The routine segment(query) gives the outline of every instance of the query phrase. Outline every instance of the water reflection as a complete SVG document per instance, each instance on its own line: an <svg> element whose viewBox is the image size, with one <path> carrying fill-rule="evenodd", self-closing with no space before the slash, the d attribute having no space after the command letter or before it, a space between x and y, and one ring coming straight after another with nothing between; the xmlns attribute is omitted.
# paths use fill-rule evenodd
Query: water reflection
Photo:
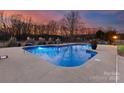
<svg viewBox="0 0 124 93"><path fill-rule="evenodd" d="M37 55L42 56L43 59L46 60L51 63L59 66L71 67L75 66L79 66L84 63L89 59L96 55L96 52L94 52L87 50L89 47L89 45L71 45L69 46L64 46L60 47L56 46L52 47L39 47L31 48L26 51L28 51L32 53Z"/></svg>

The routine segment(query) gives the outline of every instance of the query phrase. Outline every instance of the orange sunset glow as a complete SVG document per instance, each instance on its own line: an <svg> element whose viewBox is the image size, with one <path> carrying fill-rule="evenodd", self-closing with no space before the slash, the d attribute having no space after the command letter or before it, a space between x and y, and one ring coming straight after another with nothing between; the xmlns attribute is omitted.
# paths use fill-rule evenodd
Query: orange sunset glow
<svg viewBox="0 0 124 93"><path fill-rule="evenodd" d="M124 22L123 22L124 20L123 19L124 11L118 11L110 10L112 11L106 10L107 11L103 10L105 11L101 10L102 11L98 10L100 11L94 10L96 11L84 10L80 11L82 10L78 11L80 12L80 15L82 19L85 23L91 27L105 27L105 28L109 27L113 27L117 29L121 32L123 32L123 28ZM4 12L5 14L11 16L9 15L16 14L20 14L26 17L30 17L34 20L32 21L39 24L43 23L41 24L45 24L47 23L51 20L59 21L59 20L63 18L65 14L69 12L70 11L65 10L67 11L61 10L6 10L2 11L2 9L0 12Z"/></svg>
<svg viewBox="0 0 124 93"><path fill-rule="evenodd" d="M80 20L80 27L77 27L76 32L73 32L78 35L83 34L92 34L96 33L99 29L105 29L105 30L109 28L115 29L119 32L123 32L124 31L123 27L124 23L123 17L124 13L123 11L118 11L110 10L112 11L106 10L107 11L99 10L98 11L96 10L92 11L88 10L82 10L78 11L80 17L79 22ZM13 15L22 15L20 16L24 18L23 20L29 20L31 19L32 24L37 26L51 24L51 21L54 21L56 24L56 30L58 29L59 30L53 33L48 33L48 34L59 35L63 34L61 35L69 34L69 32L60 31L60 26L57 26L59 23L59 25L63 22L61 22L69 12L72 12L68 10L64 11L66 10L1 10L0 13L3 13L5 17L9 18L10 17ZM34 27L33 28L30 32L33 34L39 34L40 32L40 30L38 30L36 31ZM47 31L43 33L47 34L47 32ZM53 29L51 27L51 29L49 31Z"/></svg>

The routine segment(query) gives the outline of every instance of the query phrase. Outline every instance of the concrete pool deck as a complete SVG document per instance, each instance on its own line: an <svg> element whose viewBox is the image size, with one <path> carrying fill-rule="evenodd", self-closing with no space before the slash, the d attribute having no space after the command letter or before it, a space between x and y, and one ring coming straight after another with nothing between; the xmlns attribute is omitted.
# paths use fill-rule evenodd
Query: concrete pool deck
<svg viewBox="0 0 124 93"><path fill-rule="evenodd" d="M64 67L59 67L44 61L39 57L35 55L25 52L24 51L21 47L16 48L1 48L0 51L0 55L8 55L9 57L8 59L0 60L0 82L3 83L115 83L116 81L116 74L115 76L116 70L116 62L117 50L116 46L106 45L98 45L97 51L98 53L97 55L84 64L78 67L68 67L70 68ZM120 81L122 81L124 82L123 80Z"/></svg>
<svg viewBox="0 0 124 93"><path fill-rule="evenodd" d="M124 57L118 55L117 60L118 58L118 73L119 71L118 78L119 78L118 82L120 83L124 83Z"/></svg>

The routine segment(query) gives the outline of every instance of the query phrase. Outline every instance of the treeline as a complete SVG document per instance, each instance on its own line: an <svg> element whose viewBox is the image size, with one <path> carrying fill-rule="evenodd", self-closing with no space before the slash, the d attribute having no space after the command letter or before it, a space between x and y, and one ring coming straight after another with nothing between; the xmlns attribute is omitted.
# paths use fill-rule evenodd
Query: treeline
<svg viewBox="0 0 124 93"><path fill-rule="evenodd" d="M27 36L36 37L42 36L45 37L50 36L48 35L55 36L61 36L70 37L68 36L73 37L75 34L76 36L76 31L80 31L80 33L82 33L84 28L84 24L81 20L78 11L71 11L71 12L67 14L59 21L50 20L47 24L38 24L34 23L31 17L24 17L24 16L19 14L15 14L8 16L5 15L3 11L3 13L0 13L0 40L7 40L11 37L16 37L18 41L19 40L25 40Z"/></svg>
<svg viewBox="0 0 124 93"><path fill-rule="evenodd" d="M95 37L97 40L108 41L110 44L114 42L115 41L113 37L116 36L119 38L119 35L116 30L117 29L109 28L106 32L103 30L102 29L97 31L95 35Z"/></svg>
<svg viewBox="0 0 124 93"><path fill-rule="evenodd" d="M46 24L38 24L34 23L32 18L30 17L26 17L20 14L14 14L7 16L6 15L4 12L0 13L0 40L5 41L9 40L11 36L12 37L16 37L17 40L25 40L28 38L26 37L31 37L37 39L40 37L42 37L46 38L46 39L50 37L55 38L59 37L63 39L63 40L72 41L79 39L88 39L88 40L92 39L96 39L103 40L111 42L113 41L112 36L117 34L117 33L116 29L110 28L106 31L105 30L100 28L100 29L90 36L87 32L87 35L83 35L84 31L88 28L85 26L85 22L83 22L80 16L79 11L71 11L68 13L61 19L59 21L51 20ZM80 31L80 35L79 33Z"/></svg>

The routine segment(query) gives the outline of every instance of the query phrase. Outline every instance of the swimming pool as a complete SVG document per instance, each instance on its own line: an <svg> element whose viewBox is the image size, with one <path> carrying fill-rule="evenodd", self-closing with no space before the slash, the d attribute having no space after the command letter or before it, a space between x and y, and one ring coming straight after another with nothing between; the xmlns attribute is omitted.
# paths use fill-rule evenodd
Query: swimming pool
<svg viewBox="0 0 124 93"><path fill-rule="evenodd" d="M82 65L83 64L96 55L97 53L93 51L87 49L91 48L90 47L90 45L86 44L67 44L69 45L55 46L35 46L22 48L25 50L33 54L37 55L48 62L53 64L57 66L69 67L73 67Z"/></svg>

